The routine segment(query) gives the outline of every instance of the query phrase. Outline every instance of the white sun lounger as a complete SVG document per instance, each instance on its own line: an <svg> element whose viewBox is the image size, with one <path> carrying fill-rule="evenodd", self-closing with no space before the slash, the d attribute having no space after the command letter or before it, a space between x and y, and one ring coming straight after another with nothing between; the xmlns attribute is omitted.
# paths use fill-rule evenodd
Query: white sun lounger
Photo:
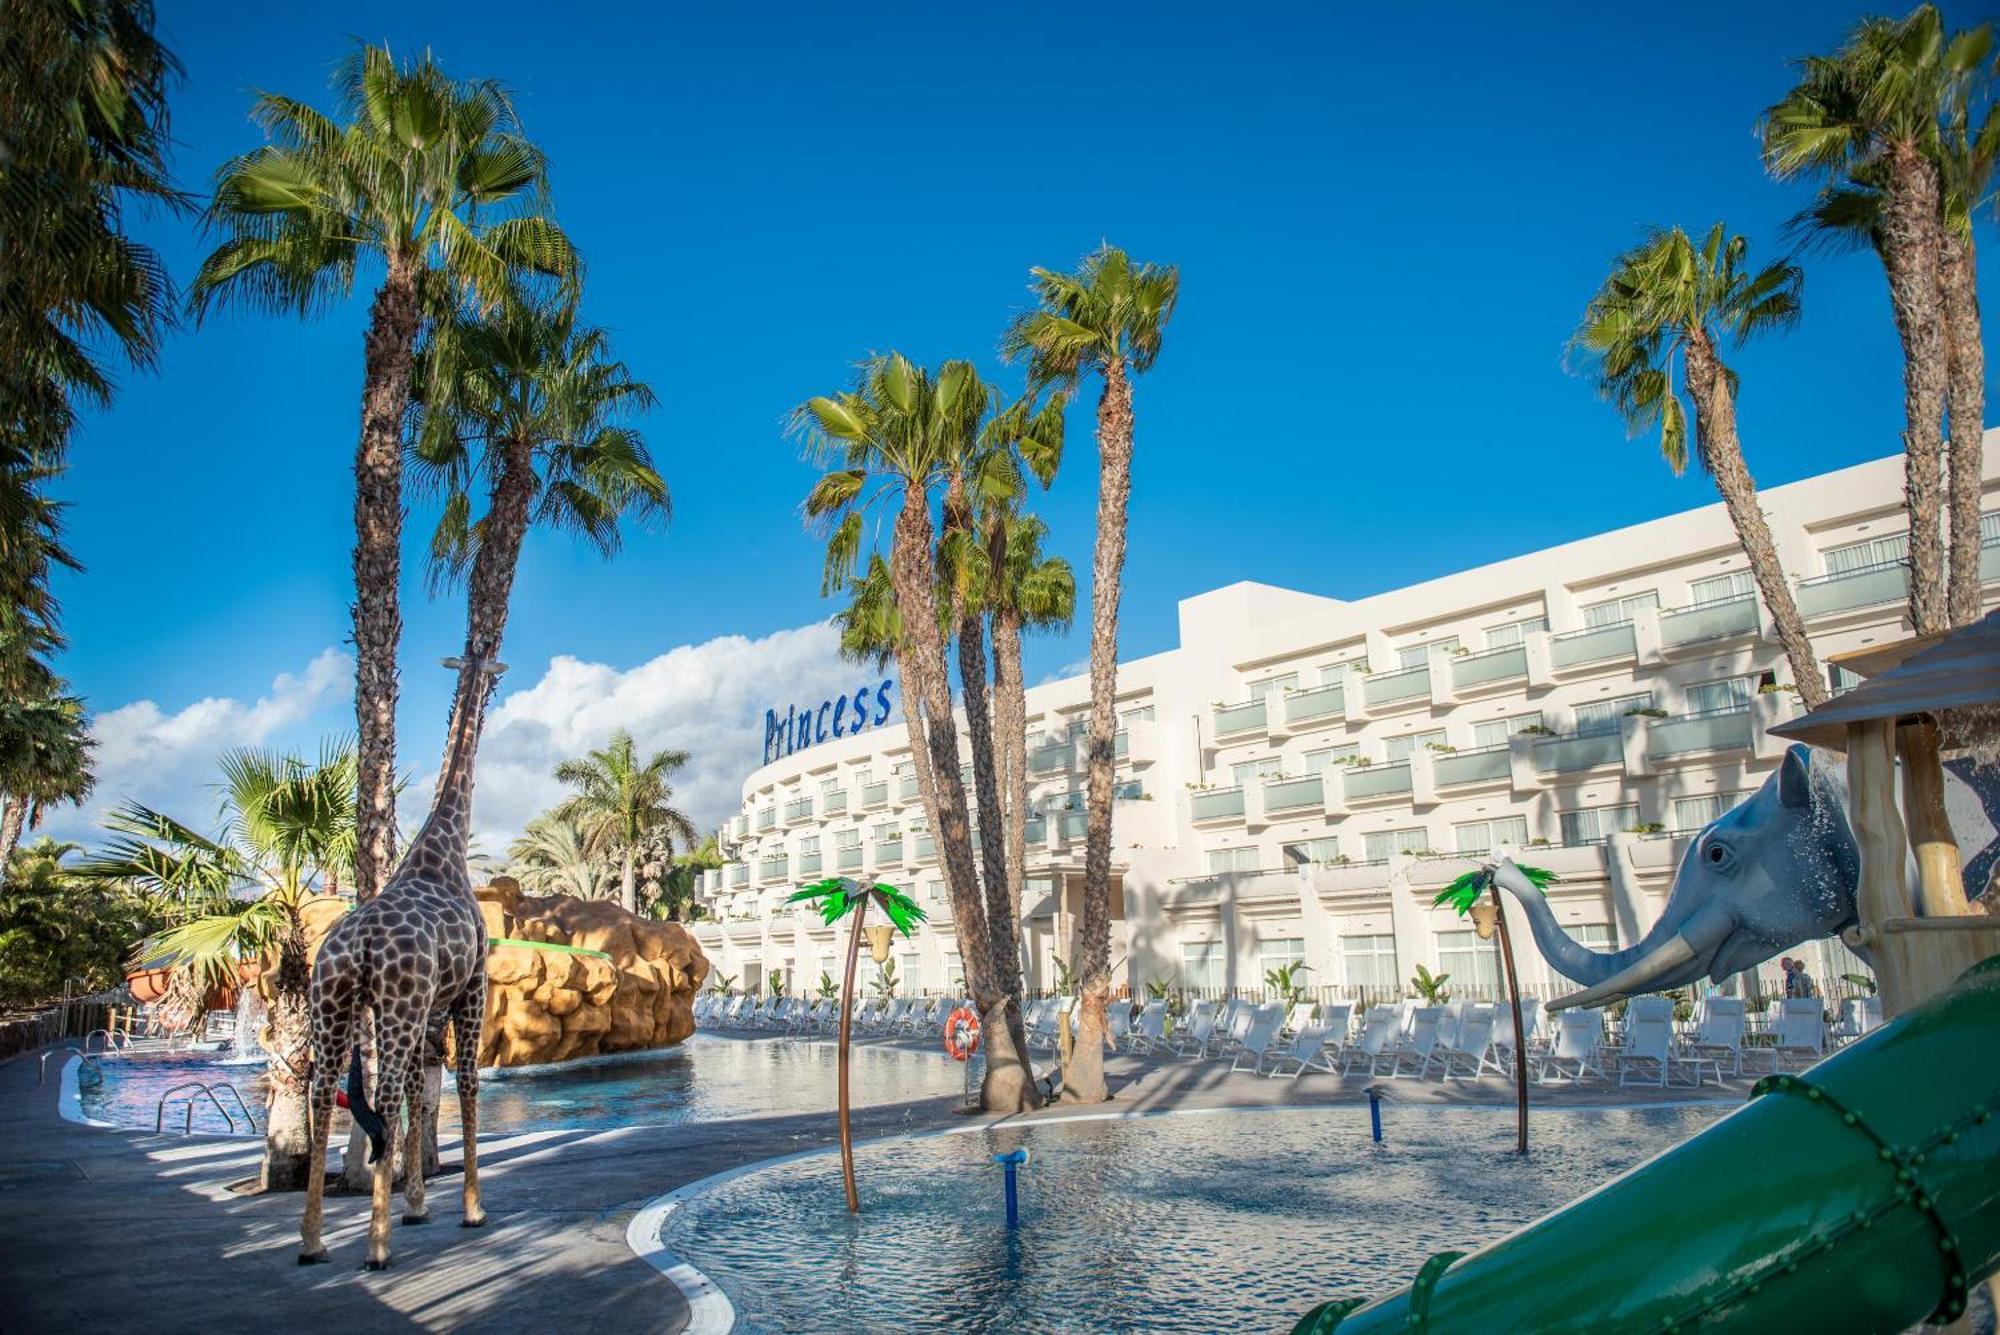
<svg viewBox="0 0 2000 1335"><path fill-rule="evenodd" d="M1400 1034L1401 1012L1396 1006L1377 1006L1367 1011L1359 1038L1346 1049L1342 1069L1343 1074L1351 1073L1356 1065L1366 1061L1369 1075L1379 1074L1381 1063L1392 1058Z"/></svg>
<svg viewBox="0 0 2000 1335"><path fill-rule="evenodd" d="M1284 1014L1283 1006L1279 1004L1256 1009L1248 1028L1233 1054L1229 1071L1233 1073L1242 1068L1245 1057L1252 1059L1248 1068L1254 1074L1261 1074L1265 1062L1276 1042Z"/></svg>
<svg viewBox="0 0 2000 1335"><path fill-rule="evenodd" d="M1602 1064L1603 1022L1601 1013L1595 1010L1565 1010L1558 1014L1553 1043L1540 1059L1537 1083L1548 1083L1552 1077L1580 1081L1592 1076L1600 1080L1609 1078Z"/></svg>

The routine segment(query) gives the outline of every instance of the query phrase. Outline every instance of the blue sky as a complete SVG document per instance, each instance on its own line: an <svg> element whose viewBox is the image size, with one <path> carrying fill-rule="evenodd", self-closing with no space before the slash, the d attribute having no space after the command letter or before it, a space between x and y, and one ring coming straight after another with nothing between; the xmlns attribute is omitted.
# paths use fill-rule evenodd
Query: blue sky
<svg viewBox="0 0 2000 1335"><path fill-rule="evenodd" d="M1611 258L1652 223L1727 221L1768 258L1806 192L1763 177L1752 132L1758 112L1787 87L1786 58L1834 45L1861 5L1518 6L1106 5L1082 15L1071 6L596 5L377 3L277 5L161 0L162 27L189 69L173 105L179 176L199 189L224 157L260 142L245 113L258 87L323 101L328 70L355 37L432 50L452 73L503 79L551 160L558 212L589 260L588 312L663 401L646 430L675 494L675 520L606 566L555 536L530 541L507 642L515 689L533 686L559 654L626 672L678 646L785 631L819 619L818 550L796 514L811 473L780 428L790 406L841 384L869 350L978 358L1005 381L993 350L1035 264L1067 266L1103 238L1182 270L1182 300L1157 368L1138 385L1138 450L1121 648L1128 657L1172 644L1176 598L1245 578L1349 597L1711 501L1704 479L1675 479L1562 364L1563 341ZM145 701L190 727L189 748L235 736L182 713L202 699L252 712L345 639L363 294L317 322L226 314L171 339L156 377L127 376L115 408L84 426L65 485L72 544L91 569L61 588L72 646L62 666L99 711ZM1802 328L1742 353L1741 430L1754 474L1767 485L1894 452L1900 421L1899 359L1879 267L1869 257L1810 258ZM427 600L413 579L406 599L404 760L421 771L438 746L448 679L429 663L461 642L462 604ZM1068 470L1041 504L1059 549L1087 568L1095 481L1087 409L1074 414ZM261 736L292 741L352 723L327 682ZM183 281L202 251L190 224L147 225ZM1031 646L1031 680L1083 656L1079 635ZM711 757L719 792L756 761Z"/></svg>

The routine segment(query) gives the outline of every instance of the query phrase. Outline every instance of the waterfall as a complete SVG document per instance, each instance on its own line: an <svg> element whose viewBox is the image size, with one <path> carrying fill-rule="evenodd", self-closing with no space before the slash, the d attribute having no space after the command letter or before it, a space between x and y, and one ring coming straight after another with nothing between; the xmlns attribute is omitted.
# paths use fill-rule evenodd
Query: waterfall
<svg viewBox="0 0 2000 1335"><path fill-rule="evenodd" d="M260 1040L259 1032L264 1021L266 1009L252 984L240 985L235 1014L235 1036L223 1064L232 1065L262 1064L269 1060Z"/></svg>

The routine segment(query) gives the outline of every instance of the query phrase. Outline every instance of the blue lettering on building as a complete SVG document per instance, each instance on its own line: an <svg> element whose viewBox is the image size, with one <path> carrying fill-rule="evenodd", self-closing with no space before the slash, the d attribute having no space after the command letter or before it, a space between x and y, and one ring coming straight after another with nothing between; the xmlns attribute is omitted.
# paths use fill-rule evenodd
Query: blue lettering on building
<svg viewBox="0 0 2000 1335"><path fill-rule="evenodd" d="M879 727L886 723L892 710L893 680L885 679L877 684L858 688L850 698L844 695L820 702L817 706L790 704L782 717L773 709L766 710L762 762L767 764L832 737L852 736L871 726ZM874 707L872 721L869 713L871 702Z"/></svg>

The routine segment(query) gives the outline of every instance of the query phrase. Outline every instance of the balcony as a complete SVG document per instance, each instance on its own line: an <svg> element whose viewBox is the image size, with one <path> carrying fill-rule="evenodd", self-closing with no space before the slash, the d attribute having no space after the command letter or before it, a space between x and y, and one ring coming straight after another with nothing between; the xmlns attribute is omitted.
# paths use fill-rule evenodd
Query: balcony
<svg viewBox="0 0 2000 1335"><path fill-rule="evenodd" d="M1655 760L1694 754L1747 749L1752 745L1754 732L1749 706L1742 705L1729 708L1655 721L1649 730L1648 755Z"/></svg>
<svg viewBox="0 0 2000 1335"><path fill-rule="evenodd" d="M903 843L900 837L892 840L877 840L874 849L874 861L876 866L896 866L901 864L903 859Z"/></svg>
<svg viewBox="0 0 2000 1335"><path fill-rule="evenodd" d="M1511 775L1510 747L1503 745L1476 750L1437 754L1433 760L1434 784L1441 787L1508 781Z"/></svg>
<svg viewBox="0 0 2000 1335"><path fill-rule="evenodd" d="M1114 733L1113 744L1113 753L1114 763L1124 761L1129 758L1131 741L1129 731L1122 729Z"/></svg>
<svg viewBox="0 0 2000 1335"><path fill-rule="evenodd" d="M1406 762L1378 765L1348 767L1343 777L1344 796L1349 803L1409 797L1412 791L1411 766Z"/></svg>
<svg viewBox="0 0 2000 1335"><path fill-rule="evenodd" d="M738 863L729 865L728 872L728 884L733 889L747 888L749 882L750 868L747 863Z"/></svg>
<svg viewBox="0 0 2000 1335"><path fill-rule="evenodd" d="M810 821L813 817L814 809L813 798L805 797L786 802L784 809L784 820L788 826Z"/></svg>
<svg viewBox="0 0 2000 1335"><path fill-rule="evenodd" d="M1461 694L1479 691L1503 683L1525 678L1527 674L1527 654L1525 646L1517 644L1473 654L1458 656L1451 659L1452 686L1455 692Z"/></svg>
<svg viewBox="0 0 2000 1335"><path fill-rule="evenodd" d="M755 829L759 832L767 832L777 828L777 808L774 806L761 809L757 812L755 819Z"/></svg>
<svg viewBox="0 0 2000 1335"><path fill-rule="evenodd" d="M823 859L819 852L800 854L798 861L798 872L801 878L818 876L821 872Z"/></svg>
<svg viewBox="0 0 2000 1335"><path fill-rule="evenodd" d="M1264 807L1267 812L1272 812L1324 807L1324 781L1321 775L1267 780L1264 785Z"/></svg>
<svg viewBox="0 0 2000 1335"><path fill-rule="evenodd" d="M1811 578L1799 581L1796 593L1796 603L1802 616L1810 618L1907 600L1909 593L1909 574L1906 562L1894 561ZM1982 548L1982 576L1986 553Z"/></svg>
<svg viewBox="0 0 2000 1335"><path fill-rule="evenodd" d="M1076 755L1076 747L1074 742L1044 745L1029 752L1028 766L1031 774L1042 775L1067 771L1074 766Z"/></svg>
<svg viewBox="0 0 2000 1335"><path fill-rule="evenodd" d="M1628 621L1554 635L1550 638L1551 666L1558 671L1636 656L1636 635L1634 625Z"/></svg>
<svg viewBox="0 0 2000 1335"><path fill-rule="evenodd" d="M2000 582L2000 539L1986 541L1981 548L1979 567L1980 579L1982 583Z"/></svg>
<svg viewBox="0 0 2000 1335"><path fill-rule="evenodd" d="M1426 664L1389 673L1377 674L1364 679L1364 701L1367 709L1371 712L1394 706L1429 700L1430 692L1430 667Z"/></svg>
<svg viewBox="0 0 2000 1335"><path fill-rule="evenodd" d="M1239 786L1194 791L1190 796L1190 820L1196 823L1242 820L1245 810L1245 790Z"/></svg>
<svg viewBox="0 0 2000 1335"><path fill-rule="evenodd" d="M1585 734L1577 734L1538 740L1533 748L1535 770L1539 773L1566 773L1587 770L1610 765L1621 765L1623 761L1623 743L1620 731L1613 729Z"/></svg>
<svg viewBox="0 0 2000 1335"><path fill-rule="evenodd" d="M1760 628L1758 604L1754 594L1744 594L1726 601L1711 602L1661 611L1659 618L1661 647L1667 650L1696 645L1708 646L1712 641L1758 635Z"/></svg>
<svg viewBox="0 0 2000 1335"><path fill-rule="evenodd" d="M1253 701L1233 705L1217 706L1214 711L1214 731L1218 738L1265 731L1267 727L1268 706L1264 697Z"/></svg>
<svg viewBox="0 0 2000 1335"><path fill-rule="evenodd" d="M762 859L758 864L759 882L766 884L785 881L788 877L789 857L781 856Z"/></svg>
<svg viewBox="0 0 2000 1335"><path fill-rule="evenodd" d="M1059 842L1068 843L1082 840L1086 837L1088 824L1087 813L1079 810L1064 810L1056 813L1057 820L1056 835Z"/></svg>
<svg viewBox="0 0 2000 1335"><path fill-rule="evenodd" d="M1047 821L1045 816L1038 814L1029 817L1024 823L1025 837L1026 843L1032 846L1044 843L1047 837Z"/></svg>
<svg viewBox="0 0 2000 1335"><path fill-rule="evenodd" d="M898 777L898 801L908 801L917 798L921 789L916 775L912 773Z"/></svg>
<svg viewBox="0 0 2000 1335"><path fill-rule="evenodd" d="M1323 720L1330 720L1341 717L1345 712L1344 683L1336 682L1315 688L1294 693L1284 697L1283 704L1286 723L1295 727Z"/></svg>
<svg viewBox="0 0 2000 1335"><path fill-rule="evenodd" d="M845 788L837 788L823 791L819 797L822 816L831 816L845 813L848 806L848 794Z"/></svg>
<svg viewBox="0 0 2000 1335"><path fill-rule="evenodd" d="M926 831L915 834L913 841L913 861L919 864L936 861L935 841L932 835Z"/></svg>
<svg viewBox="0 0 2000 1335"><path fill-rule="evenodd" d="M846 873L860 870L863 864L863 851L859 844L836 848L836 867L839 872Z"/></svg>
<svg viewBox="0 0 2000 1335"><path fill-rule="evenodd" d="M884 780L863 785L860 790L859 805L861 809L866 810L886 806L888 801L888 783Z"/></svg>
<svg viewBox="0 0 2000 1335"><path fill-rule="evenodd" d="M749 818L747 814L741 813L731 819L728 826L732 838L739 841L749 834Z"/></svg>

